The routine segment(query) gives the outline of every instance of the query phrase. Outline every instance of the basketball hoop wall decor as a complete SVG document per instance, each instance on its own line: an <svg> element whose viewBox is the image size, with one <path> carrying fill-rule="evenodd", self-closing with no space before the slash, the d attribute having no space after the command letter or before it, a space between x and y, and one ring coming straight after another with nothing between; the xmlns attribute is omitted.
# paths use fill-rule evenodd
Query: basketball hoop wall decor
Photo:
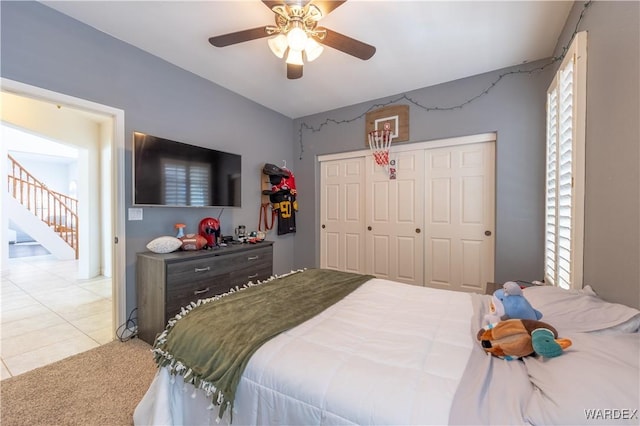
<svg viewBox="0 0 640 426"><path fill-rule="evenodd" d="M409 139L409 105L399 105L397 106L389 106L370 112L366 114L366 134L367 144L373 155L375 163L380 166L384 167L388 174L390 179L396 179L396 160L390 157L390 152L391 142L406 141Z"/></svg>
<svg viewBox="0 0 640 426"><path fill-rule="evenodd" d="M376 130L383 130L386 123L388 123L392 132L393 142L403 142L409 140L409 105L395 105L381 108L366 113L365 134L365 145L369 147L369 141L368 137L370 132Z"/></svg>
<svg viewBox="0 0 640 426"><path fill-rule="evenodd" d="M369 147L372 152L373 157L376 164L385 168L391 180L396 178L395 159L390 159L389 153L391 142L393 138L392 133L391 126L388 122L384 124L383 129L379 130L373 130L369 132L368 137Z"/></svg>

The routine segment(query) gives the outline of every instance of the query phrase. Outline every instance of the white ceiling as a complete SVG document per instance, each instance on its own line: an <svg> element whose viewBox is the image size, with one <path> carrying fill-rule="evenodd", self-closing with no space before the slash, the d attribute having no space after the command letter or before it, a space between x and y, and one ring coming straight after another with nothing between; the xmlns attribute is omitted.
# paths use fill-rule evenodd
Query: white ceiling
<svg viewBox="0 0 640 426"><path fill-rule="evenodd" d="M375 46L378 50L370 60L363 61L328 47L316 61L304 65L304 76L297 80L287 80L285 61L274 56L269 49L265 38L221 48L213 47L208 41L208 37L273 24L273 13L259 0L228 1L46 1L42 3L100 30L289 117L296 118L520 64L550 57L573 3L569 1L374 1L350 0L322 19L320 25Z"/></svg>
<svg viewBox="0 0 640 426"><path fill-rule="evenodd" d="M31 132L0 122L0 134L8 152L18 161L25 160L53 162L56 163L69 164L78 160L78 150Z"/></svg>

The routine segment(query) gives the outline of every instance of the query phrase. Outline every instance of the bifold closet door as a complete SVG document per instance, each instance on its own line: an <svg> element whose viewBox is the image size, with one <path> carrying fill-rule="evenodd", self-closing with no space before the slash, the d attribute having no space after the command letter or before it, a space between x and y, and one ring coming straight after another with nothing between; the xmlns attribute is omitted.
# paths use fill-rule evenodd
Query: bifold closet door
<svg viewBox="0 0 640 426"><path fill-rule="evenodd" d="M483 292L487 282L493 281L494 271L495 174L494 157L495 143L487 142L426 150L425 221L425 285L430 287L477 292Z"/></svg>
<svg viewBox="0 0 640 426"><path fill-rule="evenodd" d="M371 156L321 160L321 195L320 264L322 268L372 274L382 278L418 285L464 291L483 292L486 283L494 280L495 210L495 142L474 142L449 146L392 152L391 156L396 158L396 179L390 179L385 169L375 164Z"/></svg>
<svg viewBox="0 0 640 426"><path fill-rule="evenodd" d="M359 273L365 273L364 209L365 205L365 157L355 157L321 162L321 228L320 232L321 244L320 266L323 268Z"/></svg>
<svg viewBox="0 0 640 426"><path fill-rule="evenodd" d="M423 191L424 185L424 150L391 153L391 158L396 158L397 179L390 179L385 169L375 164L371 156L367 157L366 208L366 244L367 272L378 277L423 286L423 269L424 235L423 231L424 213Z"/></svg>

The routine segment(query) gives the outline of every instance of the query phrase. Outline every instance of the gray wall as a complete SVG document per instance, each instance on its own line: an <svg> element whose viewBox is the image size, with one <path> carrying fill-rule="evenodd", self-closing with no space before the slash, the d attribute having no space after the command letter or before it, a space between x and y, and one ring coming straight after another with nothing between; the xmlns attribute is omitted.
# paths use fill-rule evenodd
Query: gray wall
<svg viewBox="0 0 640 426"><path fill-rule="evenodd" d="M2 77L124 110L126 138L125 193L126 208L131 207L131 148L133 130L140 131L176 140L210 147L243 155L242 209L224 209L221 219L223 233L230 233L239 224L246 224L250 230L257 227L260 202L260 188L261 168L265 161L292 164L294 154L291 148L291 119L237 95L227 90L85 25L36 2L13 2L1 1L1 73ZM135 282L135 253L146 250L145 244L157 236L174 234L173 225L177 222L187 223L187 229L194 233L201 218L220 214L220 209L182 208L157 208L144 208L144 221L126 223L126 263L127 311L136 307ZM274 240L274 272L283 273L292 270L293 237L277 237L273 232L269 238Z"/></svg>
<svg viewBox="0 0 640 426"><path fill-rule="evenodd" d="M227 209L222 216L223 231L228 232L237 224L257 224L260 167L268 159L277 164L283 159L295 173L299 194L298 233L275 238L276 273L297 267L318 265L319 240L317 155L364 149L364 112L399 97L389 97L295 120L291 120L34 2L1 2L1 73L3 77L123 109L126 121L126 199L129 207L131 131L137 130L243 154L243 208L235 210ZM585 283L593 286L605 299L639 306L639 150L639 9L638 2L593 2L580 28L588 30L587 167L585 251ZM455 111L428 111L404 100L395 103L410 103L410 142L496 131L497 135L496 190L496 281L541 279L543 266L544 110L545 93L556 65L540 73L508 75L484 96ZM202 216L218 214L219 210L146 208L144 221L127 223L127 268L128 308L135 306L135 256L153 236L166 233L177 219L195 227ZM407 93L409 97L425 107L444 107L458 105L486 90L502 72L498 71ZM564 46L584 3L577 2L557 46ZM542 65L545 61L505 70L509 71Z"/></svg>
<svg viewBox="0 0 640 426"><path fill-rule="evenodd" d="M543 72L506 76L486 95L455 111L428 111L410 102L410 143L497 131L496 154L496 241L495 280L500 281L519 279L528 280L541 279L543 272L542 247L545 132L545 99L552 69L548 66ZM365 138L365 121L364 114L367 110L387 103L396 98L392 97L299 119L294 121L294 133L302 127L302 142L304 149L301 160L297 157L295 166L300 208L299 229L295 244L295 259L297 267L316 264L319 259L319 227L318 208L319 180L315 166L317 155L363 149ZM461 104L486 90L502 73L521 68L514 68L481 75L408 93L408 98L425 107L449 107ZM544 61L521 67L528 70L549 63ZM332 120L319 131L306 130L308 126L316 130L327 119ZM296 133L295 149L300 153L299 140ZM405 98L397 103L408 103Z"/></svg>
<svg viewBox="0 0 640 426"><path fill-rule="evenodd" d="M389 103L410 105L410 141L415 142L495 131L497 135L496 166L496 235L495 279L499 282L516 279L533 280L543 277L545 118L546 90L559 64L556 62L542 71L530 74L513 74L505 77L485 95L459 109L451 111L428 111L397 95L294 120L294 148L297 152L295 165L300 207L298 235L295 244L295 266L299 267L319 264L319 182L316 155L364 149L365 112ZM639 227L639 105L639 2L594 2L587 12L579 30L588 30L587 159L585 253L584 283L590 285L606 300L640 307L639 287L640 236ZM417 90L405 95L425 107L449 107L459 105L483 92L504 72L532 69L550 63L542 61ZM584 3L576 2L556 48L556 54L562 50L574 29Z"/></svg>
<svg viewBox="0 0 640 426"><path fill-rule="evenodd" d="M584 274L584 283L592 286L604 299L640 307L640 129L640 2L608 2L594 1L586 12L581 28L588 31L587 76L586 171ZM572 10L559 44L565 43L572 32L579 15L582 3L577 3Z"/></svg>

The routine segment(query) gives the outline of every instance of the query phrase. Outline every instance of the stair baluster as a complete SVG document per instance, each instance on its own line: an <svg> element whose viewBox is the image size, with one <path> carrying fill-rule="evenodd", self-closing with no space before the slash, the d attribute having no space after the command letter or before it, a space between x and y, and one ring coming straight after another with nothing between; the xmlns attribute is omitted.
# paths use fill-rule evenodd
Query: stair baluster
<svg viewBox="0 0 640 426"><path fill-rule="evenodd" d="M10 155L8 155L10 163L8 178L8 188L11 195L37 217L44 222L66 242L75 252L75 257L77 260L79 251L78 242L78 200L50 189L31 174Z"/></svg>

